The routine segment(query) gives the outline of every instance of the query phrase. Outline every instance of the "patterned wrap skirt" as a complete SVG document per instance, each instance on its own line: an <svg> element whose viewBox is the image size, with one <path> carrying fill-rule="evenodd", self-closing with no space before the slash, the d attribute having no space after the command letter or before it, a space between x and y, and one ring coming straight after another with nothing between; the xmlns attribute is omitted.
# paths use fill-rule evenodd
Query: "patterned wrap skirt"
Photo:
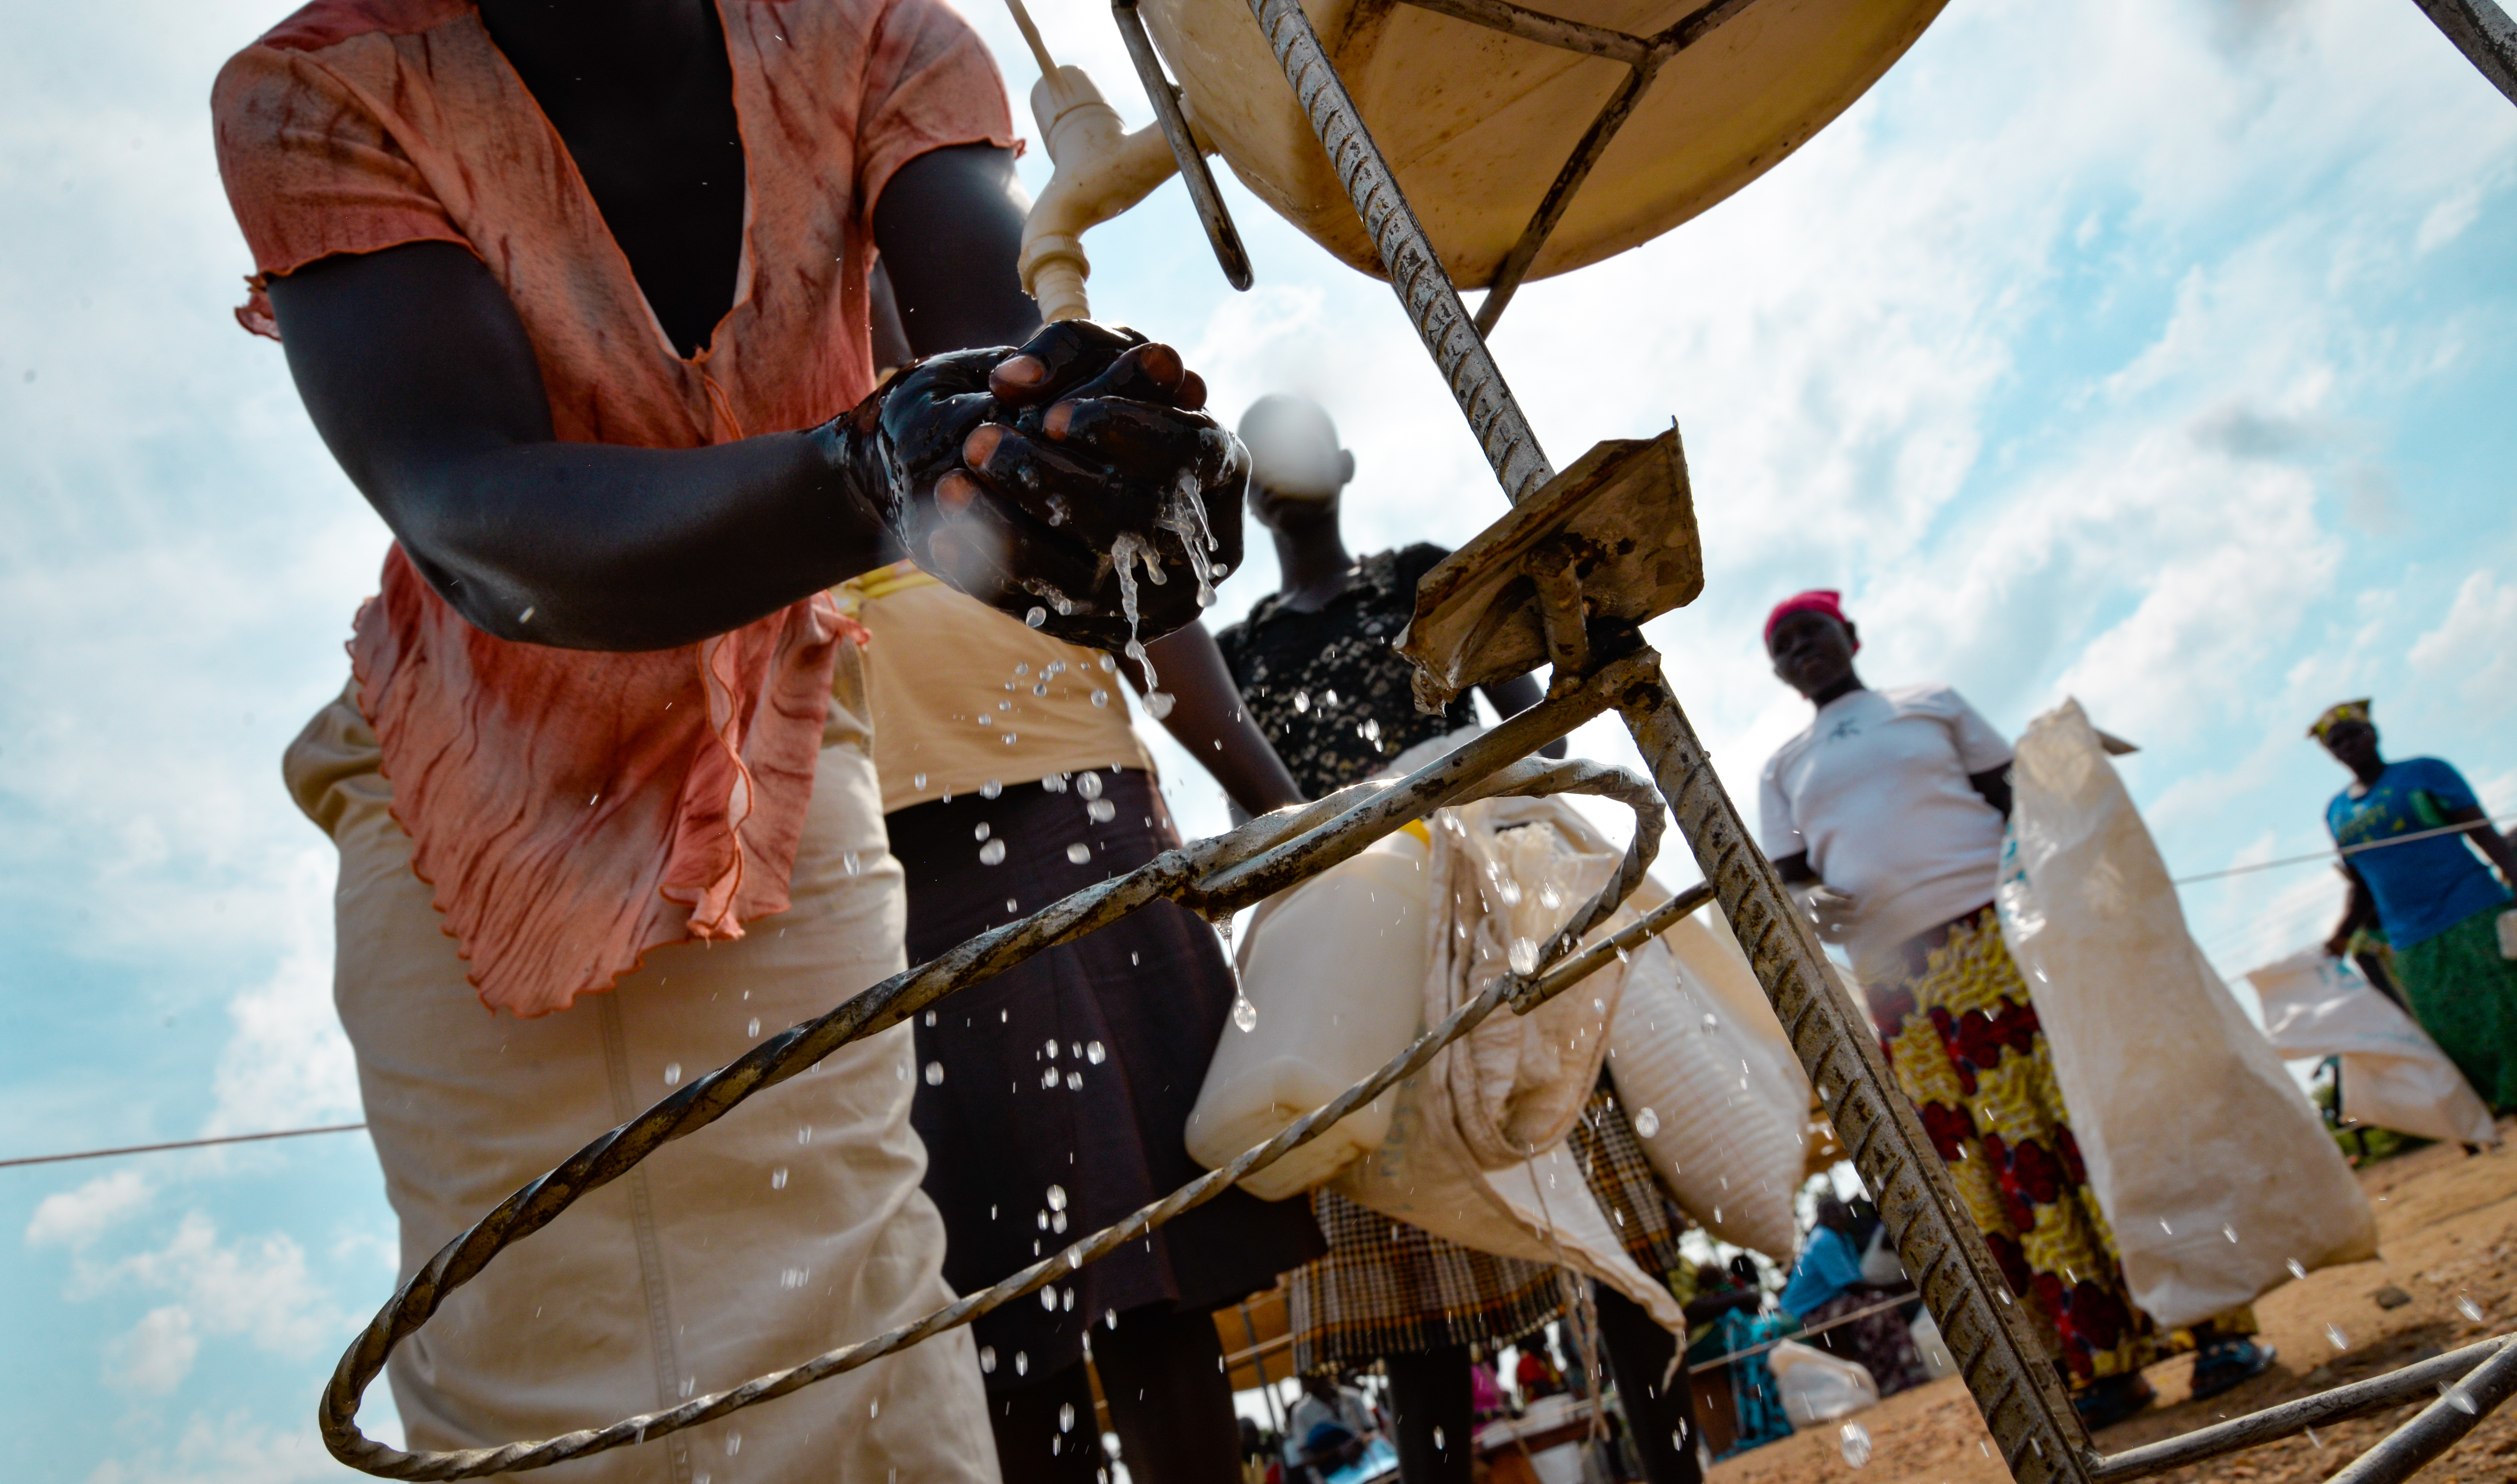
<svg viewBox="0 0 2517 1484"><path fill-rule="evenodd" d="M2112 1236L2086 1174L2027 988L2005 946L1994 908L1988 906L1947 925L1945 941L1920 952L1932 935L1916 940L1902 982L1870 989L1872 1012L1898 1082L1910 1098L2008 1285L2075 1386L2129 1372L2195 1342L2188 1331L2164 1336L2131 1300ZM2223 1337L2255 1333L2250 1308L2216 1315L2210 1326Z"/></svg>
<svg viewBox="0 0 2517 1484"><path fill-rule="evenodd" d="M2442 933L2394 952L2395 970L2415 1018L2496 1113L2517 1107L2517 961L2499 956L2496 920L2510 909L2503 903L2472 914Z"/></svg>

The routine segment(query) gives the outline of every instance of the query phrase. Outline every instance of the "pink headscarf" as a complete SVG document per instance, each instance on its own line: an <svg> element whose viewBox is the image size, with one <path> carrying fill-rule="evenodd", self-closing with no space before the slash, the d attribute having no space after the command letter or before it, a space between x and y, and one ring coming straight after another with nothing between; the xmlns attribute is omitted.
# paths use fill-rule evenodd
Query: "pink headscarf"
<svg viewBox="0 0 2517 1484"><path fill-rule="evenodd" d="M1822 614L1850 628L1851 622L1842 608L1840 590L1813 589L1802 592L1780 602L1770 612L1764 628L1764 638L1770 650L1772 635L1780 621L1789 615L1801 612L1813 612ZM1856 637L1854 642L1854 651L1857 653L1859 645Z"/></svg>

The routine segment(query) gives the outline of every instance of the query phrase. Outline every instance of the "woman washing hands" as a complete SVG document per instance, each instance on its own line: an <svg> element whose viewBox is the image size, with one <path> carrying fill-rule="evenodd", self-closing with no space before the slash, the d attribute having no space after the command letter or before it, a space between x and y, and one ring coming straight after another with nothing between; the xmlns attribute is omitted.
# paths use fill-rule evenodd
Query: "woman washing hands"
<svg viewBox="0 0 2517 1484"><path fill-rule="evenodd" d="M827 587L909 552L1015 616L1095 643L1126 628L1105 554L1125 531L1149 535L1182 572L1184 550L1159 524L1193 481L1224 562L1237 564L1238 450L1199 408L1204 389L1168 349L1084 323L1043 329L1013 272L1022 214L1002 82L967 25L933 0L825 0L777 6L697 0L318 0L228 63L212 99L220 166L257 270L245 326L277 336L317 431L396 538L350 644L354 682L288 749L291 791L340 848L335 989L409 1272L511 1191L683 1082L903 966L901 872L885 852L856 650ZM463 1288L388 1368L410 1447L450 1450L544 1436L682 1401L901 1323L951 1298L910 1116L911 1027L851 1045L600 1191ZM996 1479L972 1342L959 1331L745 1416L575 1464L586 1479L690 1479L742 1453L747 1477ZM869 270L880 253L920 363L875 393L868 342ZM1147 639L1196 615L1191 582L1139 591Z"/></svg>
<svg viewBox="0 0 2517 1484"><path fill-rule="evenodd" d="M2010 1287L2041 1333L2091 1428L2108 1426L2145 1408L2154 1395L2140 1370L2169 1347L2147 1315L2133 1305L2096 1195L2088 1184L2030 995L2005 945L1992 900L2010 798L2008 742L1950 687L1926 685L1874 693L1856 674L1858 634L1833 591L1808 591L1778 603L1766 623L1766 643L1776 674L1817 708L1812 724L1777 751L1763 770L1760 843L1787 883L1808 883L1820 934L1847 946L1899 1084L1912 1101ZM2217 1395L2266 1369L2274 1351L2254 1343L2252 1310L2240 1307L2196 1328L2195 1397Z"/></svg>

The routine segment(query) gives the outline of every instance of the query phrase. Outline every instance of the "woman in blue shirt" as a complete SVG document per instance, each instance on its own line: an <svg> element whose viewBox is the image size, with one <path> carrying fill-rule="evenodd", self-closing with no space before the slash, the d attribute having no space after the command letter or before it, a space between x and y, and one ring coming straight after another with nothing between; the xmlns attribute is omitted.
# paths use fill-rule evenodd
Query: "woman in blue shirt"
<svg viewBox="0 0 2517 1484"><path fill-rule="evenodd" d="M2517 1108L2517 960L2501 956L2498 918L2511 908L2509 883L2517 882L2517 852L2494 829L2464 777L2443 760L2425 757L2390 763L2381 758L2368 700L2331 706L2311 728L2311 735L2356 777L2326 807L2326 821L2352 885L2346 915L2325 947L2338 957L2360 930L2380 927L2393 951L2395 975L2416 1019L2496 1112ZM2466 826L2460 832L2406 837Z"/></svg>

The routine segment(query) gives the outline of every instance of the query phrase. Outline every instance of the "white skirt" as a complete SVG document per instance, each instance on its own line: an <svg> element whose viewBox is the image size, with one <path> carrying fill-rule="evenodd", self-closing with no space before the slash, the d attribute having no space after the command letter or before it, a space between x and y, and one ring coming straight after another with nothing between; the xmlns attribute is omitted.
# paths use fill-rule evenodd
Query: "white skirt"
<svg viewBox="0 0 2517 1484"><path fill-rule="evenodd" d="M679 1403L907 1322L954 1297L941 1275L945 1230L919 1184L926 1157L910 1124L914 1043L906 1024L852 1045L650 1159L499 1256L393 1354L387 1373L410 1448L451 1450L546 1437ZM284 761L292 793L340 847L335 1001L356 1054L366 1117L398 1219L404 1279L508 1194L692 1079L903 967L904 887L883 836L877 785L857 714L841 699L827 732L787 913L753 923L742 941L659 949L613 990L537 1020L489 1012L478 1000L393 819L371 731L346 697L318 713ZM965 1328L747 1412L661 1439L521 1476L559 1483L997 1481L998 1471L973 1347Z"/></svg>

